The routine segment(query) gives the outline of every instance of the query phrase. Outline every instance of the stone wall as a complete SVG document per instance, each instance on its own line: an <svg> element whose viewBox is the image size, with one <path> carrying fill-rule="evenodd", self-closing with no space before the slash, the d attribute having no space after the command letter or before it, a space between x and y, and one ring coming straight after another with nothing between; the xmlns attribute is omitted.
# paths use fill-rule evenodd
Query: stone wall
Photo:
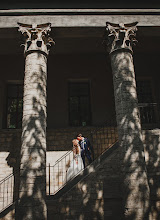
<svg viewBox="0 0 160 220"><path fill-rule="evenodd" d="M21 135L21 130L2 130L4 129L0 130L0 159L1 163L0 170L0 180L4 178L10 174L13 173L13 166L15 170L18 169L19 163L19 156L21 143L20 139Z"/></svg>
<svg viewBox="0 0 160 220"><path fill-rule="evenodd" d="M5 212L4 215L0 217L1 220L11 220L15 219L15 209L14 206L11 210L7 210L6 214Z"/></svg>
<svg viewBox="0 0 160 220"><path fill-rule="evenodd" d="M72 215L76 218L87 219L87 216L92 216L92 219L113 219L111 216L116 220L116 216L122 215L122 208L121 210L122 200L120 182L120 174L119 149L118 149L110 155L98 168L76 185L60 199L61 206L56 207L56 202L52 201L49 205L49 216L55 215L54 219L60 214L63 220L63 217L68 218ZM160 217L160 180L159 182L160 174L160 132L159 128L154 130L142 131L145 150L145 156L148 176L148 180L150 188L150 199L149 220L158 220ZM90 133L90 137L92 144L94 140L95 147L97 142L97 146L102 146L102 142L99 142L98 135L104 143L106 139L103 137L102 130L99 128L94 134L95 128L87 127L80 129L73 128L48 130L47 135L47 162L53 163L62 155L68 150L72 148L71 140L72 140L80 130L86 137ZM0 175L1 179L12 173L15 168L15 162L18 166L19 161L17 155L19 154L20 144L21 130L0 130L0 154L1 160ZM110 134L107 134L108 137L112 136L111 132ZM113 136L110 140L114 140ZM95 139L93 138L95 134Z"/></svg>
<svg viewBox="0 0 160 220"><path fill-rule="evenodd" d="M20 155L19 157L20 150L20 146L21 146L20 142L21 130L0 130L0 159L1 163L0 170L0 193L0 210L4 209L7 206L13 202L14 198L17 198L18 193L19 179L20 178L16 178L17 174L19 176L17 172L19 165L19 161ZM6 220L13 219L14 219L14 210L8 210L4 216L1 216L1 218ZM6 178L5 181L1 181L5 178ZM10 175L9 179L6 177Z"/></svg>
<svg viewBox="0 0 160 220"><path fill-rule="evenodd" d="M117 139L117 135L116 131L114 127L107 127L109 128L101 127L83 127L79 128L75 128L59 129L47 130L47 165L52 165L63 155L68 151L72 149L72 141L78 133L82 133L84 136L89 138L95 150L95 155L105 150L105 148L114 143ZM0 132L0 157L1 161L0 174L0 180L4 178L13 172L13 167L16 171L19 167L19 158L21 142L21 129L2 129Z"/></svg>
<svg viewBox="0 0 160 220"><path fill-rule="evenodd" d="M50 163L51 169L56 161L68 151L72 149L72 139L76 138L76 136L79 132L90 139L91 143L95 150L95 157L106 148L116 141L117 135L115 128L111 127L105 128L107 127L83 127L81 128L76 128L60 129L48 130L47 133L47 168L46 170L47 174L46 189L48 195L49 189L49 177L48 175L49 171L48 167ZM21 134L21 130L3 129L0 132L0 157L1 161L0 174L0 181L14 172L14 176L12 178L12 184L11 182L11 178L4 183L1 187L2 189L6 183L8 186L5 191L6 195L6 203L9 199L12 203L13 198L12 194L12 190L14 190L14 197L16 197L18 190L19 181L18 174L20 159ZM66 169L65 164L61 163L64 165L63 167L59 166L59 173L63 173L60 171ZM8 204L2 204L2 198L0 198L0 209ZM7 199L7 190L9 192L9 196ZM10 186L14 185L14 189ZM13 184L15 180L15 185ZM51 173L52 175L52 168ZM15 175L17 176L14 178ZM53 175L52 178L53 180Z"/></svg>
<svg viewBox="0 0 160 220"><path fill-rule="evenodd" d="M4 94L4 83L2 83L1 79L0 81L0 130L2 127L2 122L3 114L3 110L4 102L3 104Z"/></svg>
<svg viewBox="0 0 160 220"><path fill-rule="evenodd" d="M48 201L48 219L53 219L53 215L55 219L84 219L99 219L116 220L123 219L122 192L121 186L120 165L120 148L115 151L101 163L99 167L95 170L91 167L91 171L89 175L84 177L78 184L74 185L71 189L58 199ZM148 131L142 131L143 137L148 177L148 180L150 188L150 204L149 209L145 214L149 220L156 220L160 219L160 180L159 182L160 174L160 134L160 130L152 130ZM129 218L135 220L134 215Z"/></svg>
<svg viewBox="0 0 160 220"><path fill-rule="evenodd" d="M122 213L121 206L122 200L120 184L120 174L119 170L120 166L119 160L120 148L115 151L101 163L101 162L97 161L99 164L98 168L95 169L94 162L93 165L90 165L88 171L89 175L85 176L82 180L62 196L58 199L54 200L48 200L48 220L55 219L67 220L72 219L81 219L85 220L92 219L105 219L109 220L122 219Z"/></svg>
<svg viewBox="0 0 160 220"><path fill-rule="evenodd" d="M149 212L150 214L149 219L156 220L160 219L160 129L153 129L155 130L151 130L143 131L143 137L145 152L146 165L147 169L148 177L148 181L150 189L150 208Z"/></svg>

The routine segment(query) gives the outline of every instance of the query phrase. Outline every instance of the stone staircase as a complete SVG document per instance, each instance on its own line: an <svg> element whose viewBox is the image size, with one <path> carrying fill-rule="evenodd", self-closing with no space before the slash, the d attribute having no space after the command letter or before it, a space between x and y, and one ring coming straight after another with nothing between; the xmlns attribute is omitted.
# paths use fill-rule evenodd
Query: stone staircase
<svg viewBox="0 0 160 220"><path fill-rule="evenodd" d="M13 204L12 204L7 208L0 213L0 219L3 220L14 220L15 218L15 206L16 206L14 202Z"/></svg>
<svg viewBox="0 0 160 220"><path fill-rule="evenodd" d="M119 165L120 161L119 159L120 147L117 141L114 145L109 148L99 157L91 164L87 167L77 176L72 180L65 185L58 193L52 196L47 196L48 220L54 220L87 219L85 220L92 219L120 219L121 213L121 205L122 201L120 185L120 178Z"/></svg>
<svg viewBox="0 0 160 220"><path fill-rule="evenodd" d="M104 180L110 183L112 178L105 179L110 176L110 172L117 172L117 165L119 146L117 141L115 144L102 153L102 155L97 158L93 163L88 166L78 174L75 178L70 181L60 190L54 195L47 196L48 219L79 219L79 208L82 207L83 211L83 215L84 215L82 219L89 219L87 215L90 215L87 210L87 209L91 210L91 207L94 206L92 216L94 220L94 216L98 216L98 220L99 219L103 218L105 209L103 209L104 199L104 185ZM15 207L16 203L13 203L5 209L0 214L0 219L5 220L15 219ZM113 199L115 194L117 199L118 194L114 192L115 188L115 184L118 184L118 182L114 180L113 189L114 195L112 195ZM117 174L116 179L119 179L118 174Z"/></svg>
<svg viewBox="0 0 160 220"><path fill-rule="evenodd" d="M11 173L16 171L15 161L17 165L18 163L14 158L19 158L20 138L21 130L14 131L8 130L1 130L0 132L1 140L0 138L1 148L0 147L1 152L0 155L2 159L4 165L1 169L3 175L0 180L1 182L9 177L5 177L6 171ZM88 128L84 128L83 134L88 137L94 144L95 153L96 157L106 149L107 149L111 152L110 147L117 139L116 127L110 127ZM57 158L67 150L66 147L63 149L59 149L56 140L66 143L67 142L69 143L66 145L71 147L71 140L73 137L73 130L68 129L62 132L58 130L52 131L48 131L47 141L48 151L48 160ZM13 184L15 187L15 179L18 185L19 178L15 178L12 173L13 179L12 183L7 183L8 185L6 190L7 200L8 203L8 198L12 200L11 202L9 201L8 205L3 200L1 191L0 202L2 199L2 208L0 214L0 218L4 220L8 220L15 219L15 201L15 196L13 199L13 195L8 197L8 193L13 193L13 188ZM71 181L65 185L62 189L58 191L54 197L53 204L55 200L59 195L64 193L64 191L68 191L70 187L74 185L79 181L86 176L89 175L92 169L96 170L101 163L103 156L101 155L100 159L98 159L92 163L92 167L90 166L82 172ZM51 201L54 196L47 196L47 202ZM7 156L4 157L4 150L7 150ZM77 133L77 131L74 131L74 137ZM14 190L14 195L16 190L18 193L18 188ZM65 131L67 135L63 136L63 134ZM46 182L48 189L48 178ZM67 138L63 140L62 137ZM9 182L10 180L12 178L9 178ZM48 190L46 194L48 195ZM3 149L1 149L2 147L3 145ZM54 158L53 155L51 155L54 154ZM50 206L48 202L49 207ZM56 212L55 215L56 217Z"/></svg>
<svg viewBox="0 0 160 220"><path fill-rule="evenodd" d="M54 195L47 195L48 216L48 220L58 220L83 219L81 220L90 219L123 220L122 209L123 211L122 202L122 196L120 169L121 165L120 157L119 157L121 148L119 146L117 142L105 151L96 160L77 176ZM156 129L152 130L146 130L142 131L142 135L144 144L146 165L150 190L150 219L154 220L158 220L160 216L160 190L160 184L159 180L160 172L159 173L160 167L160 129ZM15 203L3 211L0 215L0 219L5 220L13 220L15 213Z"/></svg>

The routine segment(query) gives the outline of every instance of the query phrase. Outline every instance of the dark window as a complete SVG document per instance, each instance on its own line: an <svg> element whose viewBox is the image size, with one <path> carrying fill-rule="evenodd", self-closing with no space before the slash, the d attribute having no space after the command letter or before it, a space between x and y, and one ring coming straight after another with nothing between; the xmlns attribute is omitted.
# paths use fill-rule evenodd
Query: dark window
<svg viewBox="0 0 160 220"><path fill-rule="evenodd" d="M22 120L23 104L23 85L19 84L8 84L7 89L7 95L8 93L7 100L7 128L21 128L22 124Z"/></svg>
<svg viewBox="0 0 160 220"><path fill-rule="evenodd" d="M90 98L90 92L89 83L87 82L75 83L77 82L70 82L69 85L69 124L72 126L86 126L91 124Z"/></svg>
<svg viewBox="0 0 160 220"><path fill-rule="evenodd" d="M152 89L152 85L151 80L138 80L137 83L137 89L138 103L140 111L141 123L143 124L147 124L156 123L156 117L157 107L157 103L154 102Z"/></svg>

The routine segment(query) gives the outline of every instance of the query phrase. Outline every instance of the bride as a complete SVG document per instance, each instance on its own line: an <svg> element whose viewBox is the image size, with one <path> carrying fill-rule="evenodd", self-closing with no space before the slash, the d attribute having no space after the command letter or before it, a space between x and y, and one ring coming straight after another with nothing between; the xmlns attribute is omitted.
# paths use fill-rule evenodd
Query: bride
<svg viewBox="0 0 160 220"><path fill-rule="evenodd" d="M73 142L73 159L70 164L70 166L67 171L66 178L66 182L70 180L71 178L75 176L83 169L84 169L83 160L82 162L81 154L81 150L79 145L79 141L77 139L73 139L72 144Z"/></svg>

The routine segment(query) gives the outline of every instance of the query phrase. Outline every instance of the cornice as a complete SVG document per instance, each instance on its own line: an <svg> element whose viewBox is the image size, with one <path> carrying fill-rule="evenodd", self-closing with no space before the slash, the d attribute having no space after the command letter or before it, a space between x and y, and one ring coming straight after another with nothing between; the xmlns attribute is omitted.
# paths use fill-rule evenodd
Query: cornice
<svg viewBox="0 0 160 220"><path fill-rule="evenodd" d="M17 22L27 24L31 24L35 23L40 24L51 22L51 26L55 28L56 27L105 27L105 22L118 23L131 23L137 21L139 26L158 27L160 26L160 9L17 9L11 10L0 10L0 17L1 15L0 24L0 28L17 28Z"/></svg>
<svg viewBox="0 0 160 220"><path fill-rule="evenodd" d="M6 10L0 10L0 16L10 16L31 15L124 15L160 15L160 9L10 9Z"/></svg>

